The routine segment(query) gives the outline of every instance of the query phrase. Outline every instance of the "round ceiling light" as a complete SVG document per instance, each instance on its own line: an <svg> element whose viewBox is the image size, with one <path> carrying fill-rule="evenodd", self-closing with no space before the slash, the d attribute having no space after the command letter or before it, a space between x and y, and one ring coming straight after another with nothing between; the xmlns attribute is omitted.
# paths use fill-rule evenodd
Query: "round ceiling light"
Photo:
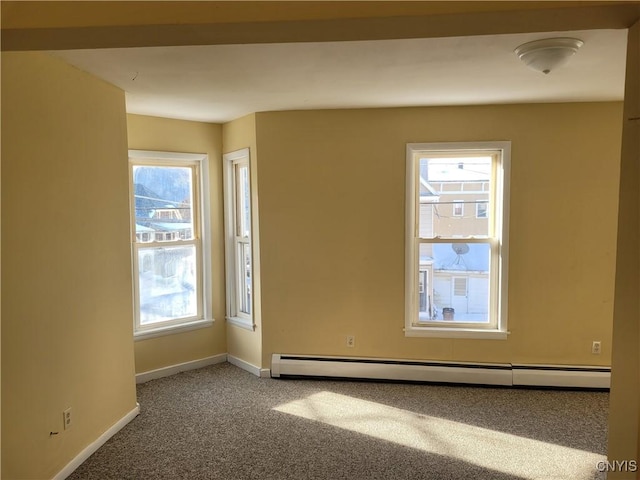
<svg viewBox="0 0 640 480"><path fill-rule="evenodd" d="M568 62L568 61L584 43L582 40L571 38L550 38L529 42L519 46L514 51L516 54L528 67L540 72L547 74L556 68Z"/></svg>

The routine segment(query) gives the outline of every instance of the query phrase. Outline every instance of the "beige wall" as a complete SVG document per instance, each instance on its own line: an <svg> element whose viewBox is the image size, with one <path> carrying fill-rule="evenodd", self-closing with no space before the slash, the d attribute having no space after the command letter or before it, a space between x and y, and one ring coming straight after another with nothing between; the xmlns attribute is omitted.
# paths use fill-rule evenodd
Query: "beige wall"
<svg viewBox="0 0 640 480"><path fill-rule="evenodd" d="M261 355L262 349L261 285L260 252L259 246L260 242L258 191L258 159L256 139L256 114L251 114L223 125L223 145L224 153L228 153L245 148L250 148L251 187L252 191L252 227L253 249L253 264L254 322L256 326L255 331L251 331L229 324L227 330L227 345L229 354L257 367L263 367ZM263 366L268 367L268 363Z"/></svg>
<svg viewBox="0 0 640 480"><path fill-rule="evenodd" d="M622 104L601 103L361 110L310 111L257 113L257 141L260 149L259 174L262 269L263 365L269 365L271 353L325 354L436 360L610 365ZM483 141L512 140L509 296L509 340L487 340L408 338L404 337L404 223L405 143L413 142ZM591 355L591 341L602 340L603 355ZM345 347L346 334L356 335L356 348Z"/></svg>
<svg viewBox="0 0 640 480"><path fill-rule="evenodd" d="M131 314L132 308L127 189L128 185L125 100L122 91L51 57L35 53L2 53L2 247L4 255L2 273L2 477L8 479L50 479L86 447L136 406ZM73 428L63 432L62 411L72 407ZM61 433L50 437L51 430Z"/></svg>
<svg viewBox="0 0 640 480"><path fill-rule="evenodd" d="M136 374L186 362L205 358L226 352L224 277L223 215L222 202L221 125L136 115L128 115L128 140L130 149L192 153L204 153L208 155L209 167L211 229L210 236L212 253L211 257L213 314L215 321L213 326L196 330L143 340L135 341L135 354Z"/></svg>
<svg viewBox="0 0 640 480"><path fill-rule="evenodd" d="M623 119L636 118L636 120L625 120L623 130L622 155L620 185L616 283L613 334L612 384L610 404L608 456L610 460L640 460L639 422L640 396L640 311L639 294L640 286L639 225L640 203L640 171L638 163L640 158L640 76L640 23L636 23L629 33L625 101ZM609 479L626 479L634 476L627 472L609 473Z"/></svg>

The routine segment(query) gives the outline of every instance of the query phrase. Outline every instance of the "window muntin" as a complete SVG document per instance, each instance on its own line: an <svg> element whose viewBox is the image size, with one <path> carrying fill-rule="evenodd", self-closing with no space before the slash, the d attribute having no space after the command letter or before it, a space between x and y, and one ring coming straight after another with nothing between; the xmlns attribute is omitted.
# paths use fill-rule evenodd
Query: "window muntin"
<svg viewBox="0 0 640 480"><path fill-rule="evenodd" d="M232 323L250 329L254 329L253 316L253 274L251 208L251 187L249 149L245 149L224 155L225 181L227 269L227 319Z"/></svg>
<svg viewBox="0 0 640 480"><path fill-rule="evenodd" d="M445 335L447 331L460 330L487 332L503 332L506 328L506 258L507 248L505 231L509 148L508 141L470 144L409 144L407 152L407 298L405 331L410 335L433 334L436 330Z"/></svg>
<svg viewBox="0 0 640 480"><path fill-rule="evenodd" d="M134 331L137 336L173 330L206 322L207 302L204 293L204 248L202 231L203 211L201 175L202 163L206 156L202 155L131 151L130 156L132 237L135 318Z"/></svg>

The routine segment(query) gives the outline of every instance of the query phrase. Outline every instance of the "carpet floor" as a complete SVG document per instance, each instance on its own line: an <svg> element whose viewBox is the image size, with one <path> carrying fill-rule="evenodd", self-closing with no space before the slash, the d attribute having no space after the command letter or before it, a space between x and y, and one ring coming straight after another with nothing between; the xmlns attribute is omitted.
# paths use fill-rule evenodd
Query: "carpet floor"
<svg viewBox="0 0 640 480"><path fill-rule="evenodd" d="M226 362L137 385L141 414L121 430L67 478L71 480L149 480L155 479L188 480L301 480L378 479L491 480L514 479L545 480L589 480L606 478L595 466L606 457L608 402L607 392L476 387L402 383L260 379Z"/></svg>

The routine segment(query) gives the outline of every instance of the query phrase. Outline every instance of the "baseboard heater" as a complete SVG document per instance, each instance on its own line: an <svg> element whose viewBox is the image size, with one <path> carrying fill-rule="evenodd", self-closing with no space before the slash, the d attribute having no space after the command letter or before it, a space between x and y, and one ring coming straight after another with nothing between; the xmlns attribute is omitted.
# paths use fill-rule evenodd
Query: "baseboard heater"
<svg viewBox="0 0 640 480"><path fill-rule="evenodd" d="M368 358L272 354L271 376L276 378L297 377L314 377L383 380L510 386L528 386L570 388L610 389L610 367L518 364L480 363L400 360Z"/></svg>

